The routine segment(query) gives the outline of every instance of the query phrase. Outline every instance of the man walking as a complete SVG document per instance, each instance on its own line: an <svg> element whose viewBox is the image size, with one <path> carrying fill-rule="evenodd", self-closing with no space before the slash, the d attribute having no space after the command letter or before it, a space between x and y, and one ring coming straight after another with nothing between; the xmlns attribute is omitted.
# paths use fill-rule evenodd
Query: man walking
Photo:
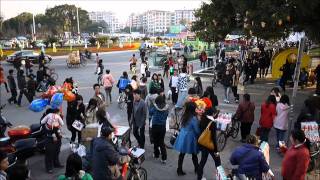
<svg viewBox="0 0 320 180"><path fill-rule="evenodd" d="M25 75L24 77L24 72L25 71L21 70L18 72L17 81L19 90L19 94L18 99L17 106L21 106L21 104L22 96L25 95L25 96L29 102L30 104L31 102L30 97L27 91Z"/></svg>
<svg viewBox="0 0 320 180"><path fill-rule="evenodd" d="M147 108L146 104L142 98L141 97L141 91L138 89L133 91L134 100L133 107L132 119L133 133L138 142L140 148L144 148L145 142L145 128L147 113Z"/></svg>
<svg viewBox="0 0 320 180"><path fill-rule="evenodd" d="M111 94L112 88L115 82L114 78L113 77L110 73L110 70L108 69L104 72L106 72L105 76L104 74L102 78L102 83L104 87L106 94L106 103L110 102L110 104L112 103L112 99Z"/></svg>
<svg viewBox="0 0 320 180"><path fill-rule="evenodd" d="M13 74L14 70L12 69L9 70L9 75L7 77L8 82L11 94L11 96L8 100L8 101L10 105L13 101L16 105L17 103L17 99L16 101L17 93L17 88L15 80L13 76Z"/></svg>

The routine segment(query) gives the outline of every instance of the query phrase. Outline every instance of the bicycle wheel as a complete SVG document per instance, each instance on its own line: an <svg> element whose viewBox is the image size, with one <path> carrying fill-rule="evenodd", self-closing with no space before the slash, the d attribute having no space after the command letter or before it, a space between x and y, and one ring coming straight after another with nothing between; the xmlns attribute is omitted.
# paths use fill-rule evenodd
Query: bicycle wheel
<svg viewBox="0 0 320 180"><path fill-rule="evenodd" d="M49 76L56 81L57 81L59 76L58 75L57 73L53 73Z"/></svg>
<svg viewBox="0 0 320 180"><path fill-rule="evenodd" d="M232 126L231 137L235 139L238 135L240 127L240 122L238 121L236 121L232 123Z"/></svg>
<svg viewBox="0 0 320 180"><path fill-rule="evenodd" d="M142 168L144 167L139 167L141 168L137 169L137 173L133 172L133 170L130 170L129 173L127 180L147 180L147 173L146 169Z"/></svg>
<svg viewBox="0 0 320 180"><path fill-rule="evenodd" d="M220 152L225 148L226 142L227 141L225 132L222 132L218 134L217 139L217 147L219 152Z"/></svg>

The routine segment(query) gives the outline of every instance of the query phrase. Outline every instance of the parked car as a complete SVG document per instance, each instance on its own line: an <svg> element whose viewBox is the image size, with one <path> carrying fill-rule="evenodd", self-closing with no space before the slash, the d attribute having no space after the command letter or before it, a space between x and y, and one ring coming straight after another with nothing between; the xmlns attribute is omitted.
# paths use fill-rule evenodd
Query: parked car
<svg viewBox="0 0 320 180"><path fill-rule="evenodd" d="M37 53L31 50L20 50L22 51L17 51L12 54L8 56L7 55L6 61L10 63L13 63L17 58L21 58L21 60L29 58L27 59L29 59L33 62L31 63L38 63L39 57L39 53ZM45 58L46 62L50 62L52 59L53 58L49 55L45 55Z"/></svg>
<svg viewBox="0 0 320 180"><path fill-rule="evenodd" d="M178 50L179 51L184 49L184 45L181 43L175 43L172 47L173 50Z"/></svg>

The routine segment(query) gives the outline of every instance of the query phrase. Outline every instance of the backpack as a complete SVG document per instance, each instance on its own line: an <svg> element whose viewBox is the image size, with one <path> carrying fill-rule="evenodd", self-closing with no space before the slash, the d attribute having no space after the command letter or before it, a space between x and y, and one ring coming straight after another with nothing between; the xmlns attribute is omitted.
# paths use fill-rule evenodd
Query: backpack
<svg viewBox="0 0 320 180"><path fill-rule="evenodd" d="M125 89L130 82L129 80L124 78L120 78L119 81L119 89Z"/></svg>

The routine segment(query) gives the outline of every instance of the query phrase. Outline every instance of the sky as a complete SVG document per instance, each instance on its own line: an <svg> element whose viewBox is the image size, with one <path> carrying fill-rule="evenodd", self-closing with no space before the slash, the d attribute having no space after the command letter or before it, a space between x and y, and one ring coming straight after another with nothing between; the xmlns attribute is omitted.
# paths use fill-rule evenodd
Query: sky
<svg viewBox="0 0 320 180"><path fill-rule="evenodd" d="M128 18L131 13L141 13L148 10L163 10L172 11L180 9L195 9L200 7L202 2L207 2L207 0L0 0L0 12L4 19L8 19L14 17L23 12L28 12L38 14L42 13L43 14L45 13L45 9L53 7L57 5L66 4L73 4L79 7L88 11L111 11L116 13L120 21L124 23Z"/></svg>

